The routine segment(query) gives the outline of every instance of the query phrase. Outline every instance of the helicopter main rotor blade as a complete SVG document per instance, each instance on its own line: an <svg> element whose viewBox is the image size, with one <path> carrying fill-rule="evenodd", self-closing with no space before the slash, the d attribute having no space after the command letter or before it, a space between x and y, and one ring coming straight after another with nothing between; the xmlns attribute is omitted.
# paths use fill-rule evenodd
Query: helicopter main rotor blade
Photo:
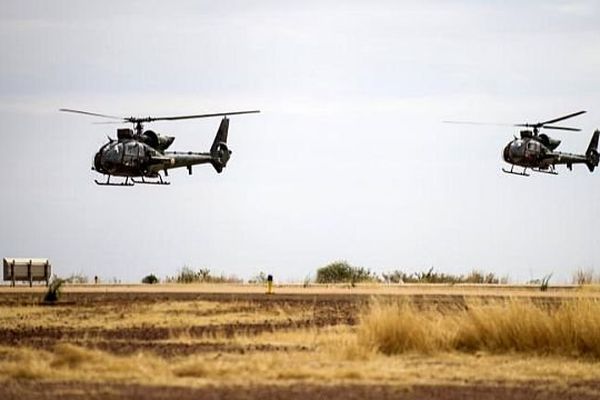
<svg viewBox="0 0 600 400"><path fill-rule="evenodd" d="M544 129L565 130L563 131L581 131L581 129L577 128L566 127L554 126L548 126L544 125L543 128Z"/></svg>
<svg viewBox="0 0 600 400"><path fill-rule="evenodd" d="M99 117L106 118L117 119L122 120L126 120L126 118L115 116L96 113L78 110L62 108L58 110L62 112L67 112L80 114Z"/></svg>
<svg viewBox="0 0 600 400"><path fill-rule="evenodd" d="M219 113L202 114L192 115L179 116L167 117L149 117L145 119L141 117L139 120L143 122L150 122L164 120L170 121L175 120L179 120L201 118L205 118L223 116L235 115L255 113L259 113L261 110L252 110L248 111L239 111ZM137 121L139 119L131 118L127 120L133 120Z"/></svg>
<svg viewBox="0 0 600 400"><path fill-rule="evenodd" d="M533 128L536 130L542 128L569 131L579 131L582 129L568 127L552 126L546 125L553 123L565 120L582 114L587 112L582 110L571 114L556 118L547 121L535 123L525 123L515 124L495 123L479 122L467 121L442 121L445 123L461 124L478 125L510 126L521 127Z"/></svg>
<svg viewBox="0 0 600 400"><path fill-rule="evenodd" d="M524 124L516 124L513 126L522 127L534 128L547 129L551 129L569 131L581 131L581 129L577 128L568 127L552 126L548 125L532 124L526 123Z"/></svg>
<svg viewBox="0 0 600 400"><path fill-rule="evenodd" d="M544 126L544 125L553 123L567 119L586 113L586 111L581 111L557 118L542 122L540 122L536 125L540 126Z"/></svg>
<svg viewBox="0 0 600 400"><path fill-rule="evenodd" d="M513 124L503 123L495 123L485 122L465 121L458 121L446 120L441 122L444 122L442 123L458 124L477 125L498 126L514 126Z"/></svg>

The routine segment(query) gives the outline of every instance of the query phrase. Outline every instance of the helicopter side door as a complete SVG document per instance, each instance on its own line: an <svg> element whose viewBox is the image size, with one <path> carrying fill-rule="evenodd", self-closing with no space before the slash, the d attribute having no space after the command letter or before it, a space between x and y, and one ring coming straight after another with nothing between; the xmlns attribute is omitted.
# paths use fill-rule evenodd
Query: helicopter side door
<svg viewBox="0 0 600 400"><path fill-rule="evenodd" d="M123 164L128 167L136 168L140 166L143 160L144 155L144 151L143 147L139 142L135 141L130 141L125 143L124 142L124 147Z"/></svg>
<svg viewBox="0 0 600 400"><path fill-rule="evenodd" d="M541 147L540 143L534 140L529 140L526 145L525 152L525 158L530 159L538 159L541 154Z"/></svg>

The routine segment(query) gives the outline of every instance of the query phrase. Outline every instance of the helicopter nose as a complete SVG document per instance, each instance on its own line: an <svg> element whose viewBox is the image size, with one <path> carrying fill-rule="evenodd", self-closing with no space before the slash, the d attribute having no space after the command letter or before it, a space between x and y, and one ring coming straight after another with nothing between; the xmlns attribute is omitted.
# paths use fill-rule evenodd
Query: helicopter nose
<svg viewBox="0 0 600 400"><path fill-rule="evenodd" d="M503 150L502 156L504 160L505 161L509 163L511 162L510 158L509 149L510 145L507 145Z"/></svg>
<svg viewBox="0 0 600 400"><path fill-rule="evenodd" d="M97 152L94 157L92 165L92 170L100 171L101 169L101 152Z"/></svg>

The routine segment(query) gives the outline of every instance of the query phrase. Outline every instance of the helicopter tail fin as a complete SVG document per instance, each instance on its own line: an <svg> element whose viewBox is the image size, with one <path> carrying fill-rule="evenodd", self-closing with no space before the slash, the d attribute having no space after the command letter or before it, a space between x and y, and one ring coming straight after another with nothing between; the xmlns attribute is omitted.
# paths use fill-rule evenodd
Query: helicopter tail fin
<svg viewBox="0 0 600 400"><path fill-rule="evenodd" d="M212 159L211 163L217 172L221 173L223 169L226 165L230 157L231 153L227 146L228 129L229 125L229 119L225 116L221 121L220 125L210 150L210 152Z"/></svg>
<svg viewBox="0 0 600 400"><path fill-rule="evenodd" d="M598 152L598 146L600 134L600 130L596 130L593 134L589 145L586 152L586 157L587 159L586 164L591 173L598 166L600 159L600 155Z"/></svg>

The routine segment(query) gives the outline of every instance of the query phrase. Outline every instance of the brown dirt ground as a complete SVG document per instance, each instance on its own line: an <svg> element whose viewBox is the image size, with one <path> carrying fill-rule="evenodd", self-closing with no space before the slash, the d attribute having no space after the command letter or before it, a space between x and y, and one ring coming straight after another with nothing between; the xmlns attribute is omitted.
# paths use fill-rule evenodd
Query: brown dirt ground
<svg viewBox="0 0 600 400"><path fill-rule="evenodd" d="M215 400L219 399L240 400L262 399L277 400L297 400L316 399L339 400L378 399L382 400L391 399L413 400L422 399L437 399L441 400L454 399L490 400L495 399L530 400L536 399L555 400L579 400L598 399L598 391L600 387L600 381L586 382L566 387L548 389L537 385L527 385L513 386L500 383L491 385L424 385L404 386L382 385L330 385L298 384L286 386L273 385L265 386L228 386L191 388L191 387L156 386L133 384L118 384L71 382L52 383L24 381L26 382L8 382L0 387L0 398L10 400L15 399L47 400L59 398L65 400L101 399L105 400L122 399L167 399L190 400L194 399Z"/></svg>
<svg viewBox="0 0 600 400"><path fill-rule="evenodd" d="M308 327L323 327L339 325L355 325L361 308L371 299L373 294L363 293L280 293L268 297L264 293L167 291L161 292L139 291L92 290L88 291L66 291L61 300L62 304L51 307L94 309L98 305L121 306L183 301L203 301L225 303L238 303L249 312L282 308L312 311L312 317L300 320L269 321L250 323L223 323L215 325L196 325L184 328L171 328L148 326L123 327L107 329L96 327L92 328L22 327L0 326L0 345L29 347L50 350L60 341L85 347L94 348L116 354L129 354L141 351L154 353L164 358L175 357L198 352L230 352L237 353L311 350L304 346L279 346L263 344L247 344L215 342L208 339L233 337L238 334L249 336ZM189 399L328 399L428 399L600 399L600 377L598 381L583 381L562 386L544 386L538 382L528 385L521 383L466 383L462 385L422 385L404 386L359 384L330 385L313 383L286 385L262 385L205 387L157 386L134 384L82 382L59 382L11 380L0 383L0 399L138 399L162 399L166 398ZM404 293L417 305L434 305L438 307L467 307L465 293ZM2 289L0 293L0 305L9 306L39 304L41 290L30 291L21 289L14 291ZM557 295L542 296L538 293L533 300L551 306L563 300ZM190 343L168 340L181 333L196 339ZM506 298L506 294L485 295L485 300Z"/></svg>
<svg viewBox="0 0 600 400"><path fill-rule="evenodd" d="M292 310L303 310L310 309L312 314L310 318L298 320L224 323L213 325L196 325L184 328L174 327L140 326L105 329L96 327L39 327L0 326L0 345L12 346L16 345L48 350L52 349L57 343L67 341L81 346L98 349L117 354L128 354L140 351L149 351L164 357L173 357L198 352L220 351L227 352L304 350L304 348L291 348L279 346L227 345L220 343L168 343L168 339L184 334L194 339L229 338L239 335L250 336L267 332L286 331L304 328L356 324L359 311L373 296L365 294L278 294L270 296L260 293L214 293L168 292L93 292L66 292L59 304L48 307L69 309L74 308L92 309L97 306L126 307L131 304L141 305L183 301L196 301L247 304L231 309L255 312L265 311L281 308ZM466 296L458 294L408 295L414 304L447 308L466 307ZM38 304L40 297L37 291L13 291L0 291L0 305L9 306ZM562 301L556 297L536 297L534 301L551 305ZM485 301L501 299L505 296L486 296Z"/></svg>
<svg viewBox="0 0 600 400"><path fill-rule="evenodd" d="M312 309L312 317L303 320L269 321L250 323L239 322L210 325L197 325L183 328L173 327L141 326L106 329L102 328L59 327L20 327L0 326L0 345L12 346L16 345L48 350L52 349L56 343L66 341L70 343L111 352L117 354L127 354L139 351L150 351L163 357L173 357L198 352L220 351L227 352L304 350L304 348L277 346L232 345L219 343L165 343L171 338L183 334L195 339L210 338L230 338L236 335L252 336L267 332L293 330L301 328L356 324L359 307L368 300L368 296L307 296L297 295L267 296L263 294L167 293L145 293L112 292L108 293L67 293L61 300L62 304L51 307L70 308L92 308L97 305L126 306L133 303L137 305L179 301L240 302L248 305L244 310L258 312L282 307L293 310ZM39 301L39 297L31 293L18 293L2 292L0 296L0 305L32 305Z"/></svg>

